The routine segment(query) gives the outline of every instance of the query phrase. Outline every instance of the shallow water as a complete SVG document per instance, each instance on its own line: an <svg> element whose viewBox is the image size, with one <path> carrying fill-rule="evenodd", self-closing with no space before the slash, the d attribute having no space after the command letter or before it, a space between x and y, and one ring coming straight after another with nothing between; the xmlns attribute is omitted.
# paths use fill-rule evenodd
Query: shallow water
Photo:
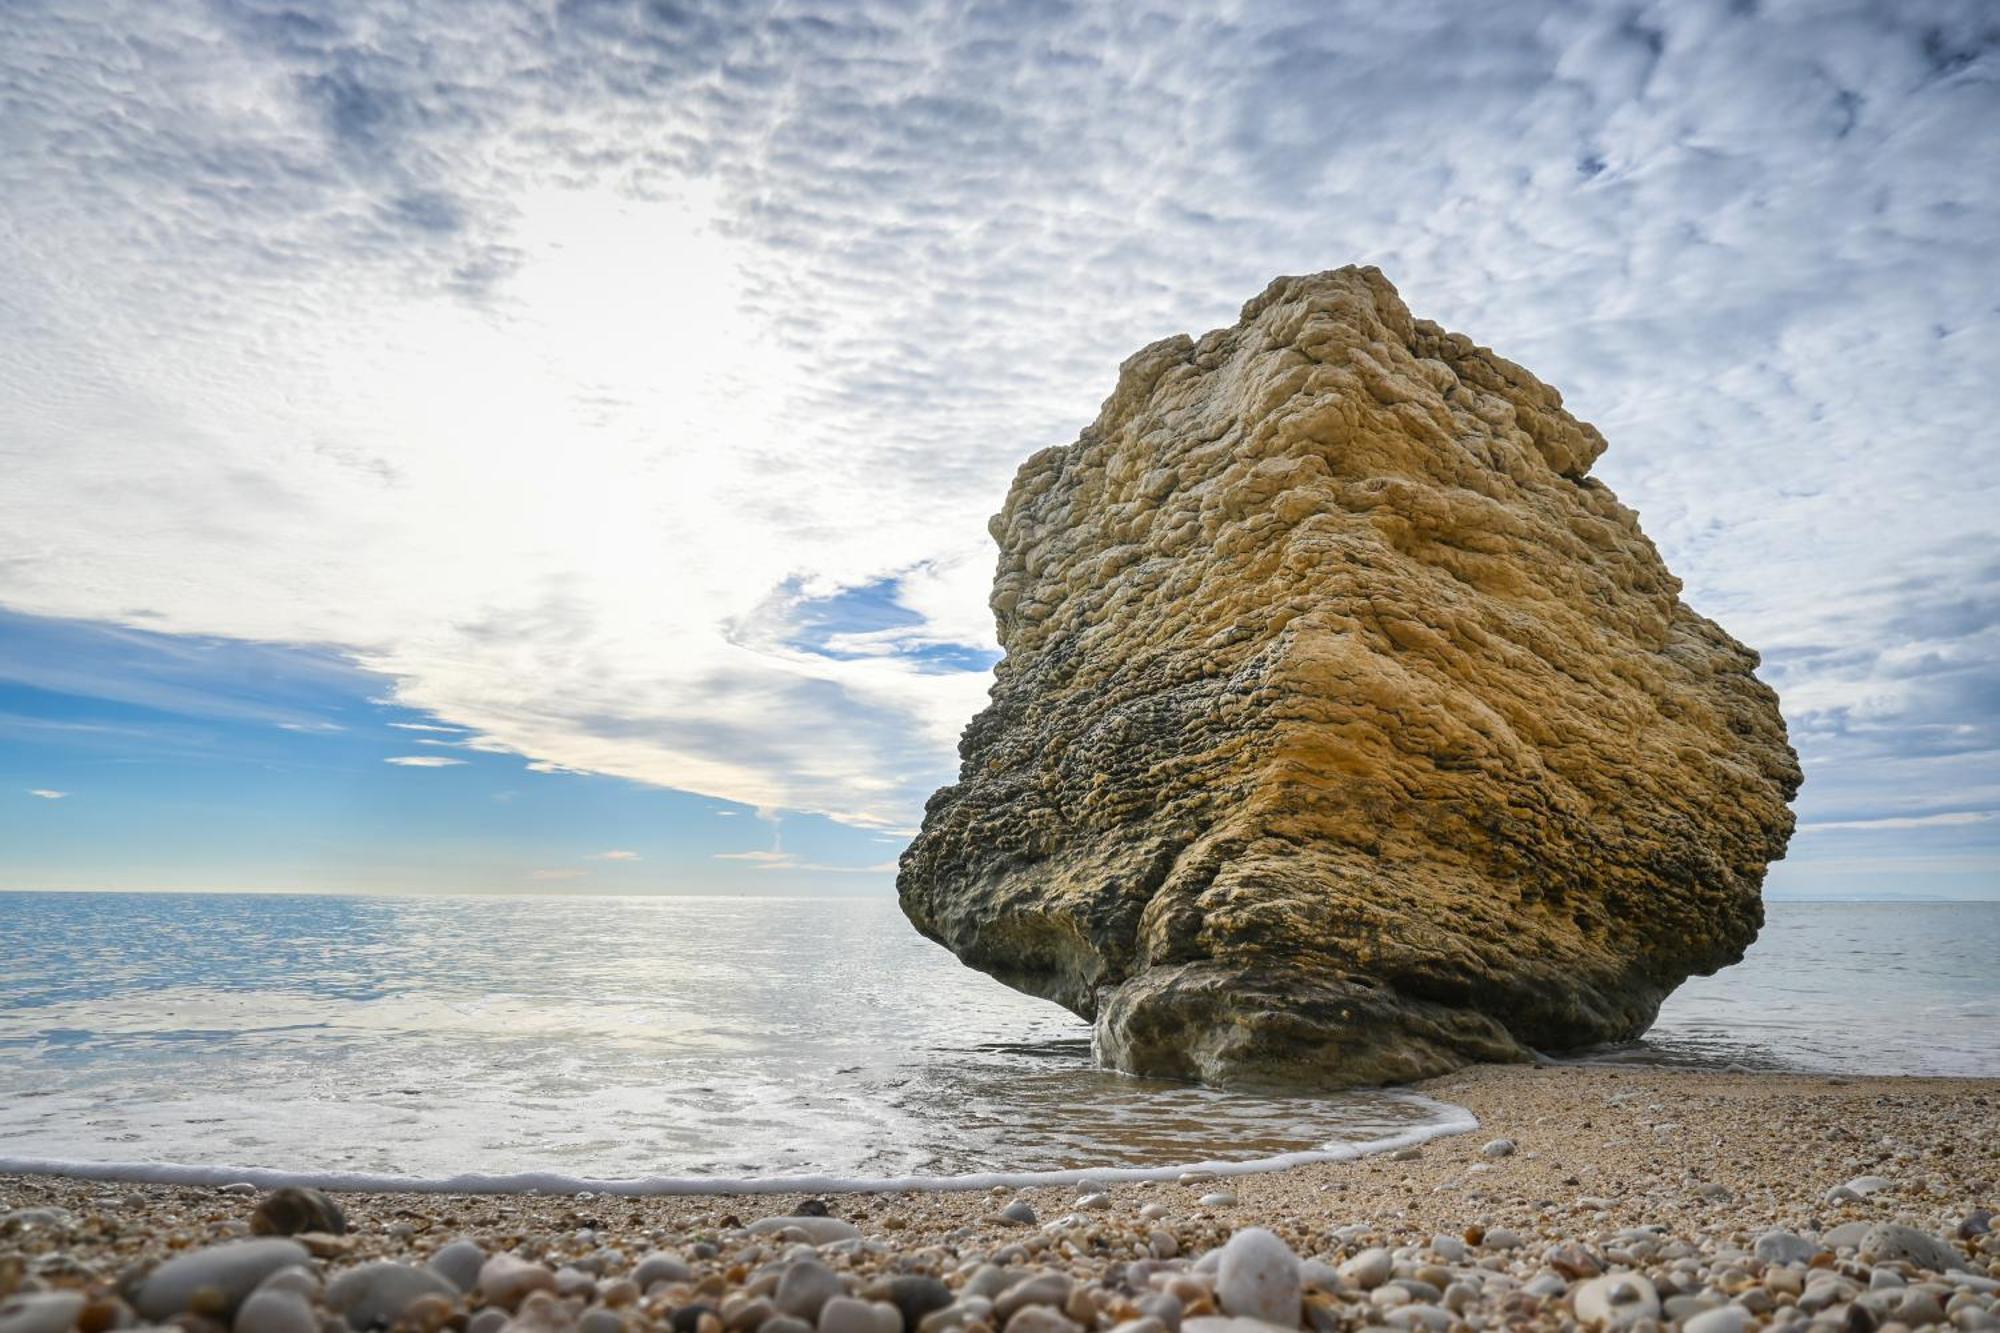
<svg viewBox="0 0 2000 1333"><path fill-rule="evenodd" d="M183 1163L442 1180L470 1173L552 1172L551 1180L647 1179L652 1186L806 1176L837 1182L1234 1162L1464 1128L1456 1109L1390 1092L1287 1098L1224 1093L1109 1074L1091 1066L1088 1028L1059 1008L1006 990L915 935L889 900L431 898L0 894L0 1167L27 1159L124 1164ZM1593 1058L1891 1073L2000 1073L2000 905L1773 904L1765 933L1743 964L1677 992L1646 1041Z"/></svg>
<svg viewBox="0 0 2000 1333"><path fill-rule="evenodd" d="M1651 1031L1638 1043L1591 1053L1591 1058L1720 1068L1783 1069L1866 1074L2000 1076L2000 902L1936 903L1792 903L1767 904L1767 924L1741 963L1709 977L1691 979L1668 999Z"/></svg>
<svg viewBox="0 0 2000 1333"><path fill-rule="evenodd" d="M1087 1026L1056 1006L1020 995L967 968L910 929L893 902L875 899L519 898L0 894L0 1152L7 1159L216 1164L441 1178L467 1172L550 1171L595 1178L903 1177L1243 1161L1451 1126L1452 1109L1402 1095L1366 1091L1329 1098L1247 1096L1128 1078L1092 1066Z"/></svg>

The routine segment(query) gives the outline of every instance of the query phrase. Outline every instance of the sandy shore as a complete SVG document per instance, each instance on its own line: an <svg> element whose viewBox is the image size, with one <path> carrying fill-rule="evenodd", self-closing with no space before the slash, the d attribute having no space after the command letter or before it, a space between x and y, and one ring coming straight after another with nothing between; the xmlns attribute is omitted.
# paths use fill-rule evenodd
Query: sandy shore
<svg viewBox="0 0 2000 1333"><path fill-rule="evenodd" d="M516 1326L566 1327L590 1315L600 1333L666 1324L686 1333L755 1327L782 1312L746 1303L778 1296L787 1236L742 1234L744 1224L824 1206L863 1237L819 1252L849 1294L882 1297L889 1274L937 1276L959 1303L920 1322L1046 1333L1156 1319L1165 1327L1230 1305L1191 1261L1245 1227L1268 1228L1306 1263L1305 1328L1434 1328L1607 1323L1663 1327L1713 1308L1702 1333L1768 1324L1837 1324L1846 1333L1943 1321L1961 1328L2000 1328L2000 1239L1980 1216L2000 1204L2000 1080L1876 1079L1592 1068L1483 1067L1435 1080L1419 1090L1473 1110L1483 1128L1399 1154L1220 1181L1117 1185L1086 1209L1070 1187L966 1193L641 1198L342 1193L347 1235L311 1242L329 1276L370 1259L420 1264L449 1239L471 1238L487 1256L510 1250L562 1278L569 1300L535 1296L512 1319ZM246 1236L255 1199L205 1188L0 1177L0 1214L30 1213L0 1224L0 1293L74 1288L104 1298L172 1255ZM1035 1316L966 1292L1030 1277L1048 1267L1079 1285ZM1848 1223L1903 1222L1950 1246L1950 1261L1889 1253ZM511 1303L474 1293L419 1320L496 1329ZM895 1333L882 1309L851 1301L818 1321L826 1333ZM659 1249L679 1254L689 1273L639 1291L623 1266ZM852 1307L873 1309L880 1325L847 1329ZM1630 1272L1642 1281L1607 1287L1598 1274ZM1036 1215L1027 1225L999 1214L1022 1203ZM124 1317L102 1300L83 1322ZM1165 1291L1180 1308L1145 1304ZM219 1319L178 1318L212 1330ZM905 1324L925 1313L904 1302ZM1006 1271L977 1278L989 1260Z"/></svg>

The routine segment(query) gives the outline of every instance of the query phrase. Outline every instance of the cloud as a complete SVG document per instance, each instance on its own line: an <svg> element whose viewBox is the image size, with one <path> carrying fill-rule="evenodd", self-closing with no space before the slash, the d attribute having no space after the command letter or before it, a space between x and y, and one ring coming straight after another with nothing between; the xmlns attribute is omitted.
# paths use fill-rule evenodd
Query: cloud
<svg viewBox="0 0 2000 1333"><path fill-rule="evenodd" d="M404 730L437 733L448 735L459 735L462 729L423 723L399 722L389 722L388 727Z"/></svg>
<svg viewBox="0 0 2000 1333"><path fill-rule="evenodd" d="M635 862L642 859L638 852L627 850L609 850L594 854L592 859L623 862Z"/></svg>
<svg viewBox="0 0 2000 1333"><path fill-rule="evenodd" d="M1922 816L1887 816L1863 819L1806 822L1799 825L1799 832L1842 830L1882 831L1964 826L1982 824L1995 818L1994 812L1986 811L1940 813Z"/></svg>
<svg viewBox="0 0 2000 1333"><path fill-rule="evenodd" d="M2000 786L1991 522L2000 330L1989 283L2000 173L1970 169L2000 112L1994 33L1983 5L1936 0L1861 7L1359 4L891 6L504 6L472 30L430 7L364 0L301 17L262 0L186 5L13 5L0 48L0 433L11 450L0 505L0 604L187 634L333 646L396 679L395 700L550 772L597 772L886 830L910 827L990 683L989 516L1021 459L1089 422L1125 355L1162 335L1223 325L1273 274L1379 263L1417 309L1535 369L1612 440L1599 474L1641 515L1696 606L1766 653L1806 755L1806 808L1839 820Z"/></svg>
<svg viewBox="0 0 2000 1333"><path fill-rule="evenodd" d="M803 860L794 854L780 850L715 853L713 859L746 862L756 869L860 874L894 874L899 865L893 861L860 866L832 864Z"/></svg>
<svg viewBox="0 0 2000 1333"><path fill-rule="evenodd" d="M56 800L65 799L70 793L53 789L37 788L28 790L27 794L34 797L47 800Z"/></svg>
<svg viewBox="0 0 2000 1333"><path fill-rule="evenodd" d="M798 862L792 854L779 850L753 850L751 851L715 853L713 859L748 862L760 868L794 868Z"/></svg>
<svg viewBox="0 0 2000 1333"><path fill-rule="evenodd" d="M418 755L416 756L398 756L385 758L383 762L394 765L417 768L439 768L464 764L466 761L453 757L433 755Z"/></svg>

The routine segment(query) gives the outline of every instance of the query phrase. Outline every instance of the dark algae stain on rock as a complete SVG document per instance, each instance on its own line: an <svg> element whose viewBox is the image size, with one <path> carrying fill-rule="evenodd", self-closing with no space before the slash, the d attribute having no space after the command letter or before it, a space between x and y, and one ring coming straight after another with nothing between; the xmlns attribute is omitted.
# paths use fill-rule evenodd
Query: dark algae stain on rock
<svg viewBox="0 0 2000 1333"><path fill-rule="evenodd" d="M1098 419L1070 446L1045 450L1025 462L992 529L1001 551L992 601L1004 650L988 706L964 732L960 782L935 794L899 872L899 898L912 923L974 967L1095 1021L1102 1056L1124 1070L1221 1082L1324 1086L1415 1080L1476 1059L1508 1059L1638 1035L1676 984L1738 960L1759 929L1764 868L1785 852L1800 775L1773 692L1755 678L1756 655L1690 608L1633 514L1588 473L1605 440L1530 373L1461 336L1414 318L1378 270L1353 268L1273 282L1232 328L1155 343L1128 360Z"/></svg>

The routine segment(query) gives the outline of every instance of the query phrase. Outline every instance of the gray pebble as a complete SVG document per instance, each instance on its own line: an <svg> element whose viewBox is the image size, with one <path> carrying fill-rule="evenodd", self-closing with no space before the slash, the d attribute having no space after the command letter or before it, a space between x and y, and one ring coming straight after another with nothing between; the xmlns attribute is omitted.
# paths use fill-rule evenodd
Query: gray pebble
<svg viewBox="0 0 2000 1333"><path fill-rule="evenodd" d="M815 1319L824 1305L843 1290L839 1275L816 1259L803 1259L787 1265L780 1278L772 1300L781 1312L807 1320Z"/></svg>
<svg viewBox="0 0 2000 1333"><path fill-rule="evenodd" d="M18 1293L0 1302L0 1333L67 1333L86 1301L82 1293L66 1292Z"/></svg>
<svg viewBox="0 0 2000 1333"><path fill-rule="evenodd" d="M319 1333L320 1322L308 1296L284 1286L274 1286L267 1282L249 1295L236 1312L232 1325L233 1333Z"/></svg>
<svg viewBox="0 0 2000 1333"><path fill-rule="evenodd" d="M1508 1138L1497 1138L1484 1144L1481 1149L1482 1155L1491 1158L1499 1158L1513 1155L1517 1149L1514 1141Z"/></svg>
<svg viewBox="0 0 2000 1333"><path fill-rule="evenodd" d="M1036 1305L1022 1308L1006 1321L1006 1333L1082 1333L1081 1327L1058 1310L1047 1306Z"/></svg>
<svg viewBox="0 0 2000 1333"><path fill-rule="evenodd" d="M1369 1290L1380 1286L1387 1281L1393 1270L1393 1260L1388 1250L1376 1247L1364 1250L1342 1263L1337 1271L1344 1280L1363 1290Z"/></svg>
<svg viewBox="0 0 2000 1333"><path fill-rule="evenodd" d="M410 1304L423 1296L436 1295L455 1303L461 1294L450 1281L434 1271L389 1261L374 1261L340 1272L327 1286L324 1301L328 1308L345 1317L350 1328L361 1330L393 1324Z"/></svg>
<svg viewBox="0 0 2000 1333"><path fill-rule="evenodd" d="M482 1247L473 1240L462 1238L448 1243L431 1255L425 1267L443 1277L461 1292L471 1292L475 1286L487 1256Z"/></svg>
<svg viewBox="0 0 2000 1333"><path fill-rule="evenodd" d="M757 1333L814 1333L813 1325L805 1320L796 1316L780 1313L771 1317L758 1326Z"/></svg>
<svg viewBox="0 0 2000 1333"><path fill-rule="evenodd" d="M1033 1305L1061 1307L1066 1304L1074 1287L1074 1280L1066 1274L1049 1272L1032 1276L1012 1285L994 1301L994 1313L1003 1321L1008 1320L1021 1309Z"/></svg>
<svg viewBox="0 0 2000 1333"><path fill-rule="evenodd" d="M902 1316L896 1307L885 1302L872 1302L845 1295L835 1295L826 1301L818 1312L817 1321L819 1333L902 1333Z"/></svg>
<svg viewBox="0 0 2000 1333"><path fill-rule="evenodd" d="M554 1291L555 1275L547 1268L510 1252L491 1255L482 1266L475 1286L485 1301L511 1310L517 1307L532 1293Z"/></svg>
<svg viewBox="0 0 2000 1333"><path fill-rule="evenodd" d="M656 1251L641 1258L633 1268L631 1278L644 1292L657 1282L681 1282L690 1280L693 1276L691 1267L680 1255L669 1252Z"/></svg>
<svg viewBox="0 0 2000 1333"><path fill-rule="evenodd" d="M1034 1210L1025 1200L1015 1200L999 1211L999 1217L1009 1222L1022 1225L1034 1225L1038 1219Z"/></svg>
<svg viewBox="0 0 2000 1333"><path fill-rule="evenodd" d="M1860 1257L1866 1262L1879 1263L1906 1260L1922 1268L1940 1272L1965 1267L1964 1261L1955 1248L1938 1238L1912 1227L1884 1221L1871 1227L1859 1244Z"/></svg>
<svg viewBox="0 0 2000 1333"><path fill-rule="evenodd" d="M1818 1251L1819 1247L1792 1232L1781 1230L1772 1230L1759 1235L1754 1244L1753 1251L1756 1257L1767 1264L1787 1265L1808 1263Z"/></svg>
<svg viewBox="0 0 2000 1333"><path fill-rule="evenodd" d="M1746 1333L1752 1322L1752 1316L1741 1307L1733 1304L1726 1304L1694 1315L1685 1320L1682 1325L1682 1333Z"/></svg>
<svg viewBox="0 0 2000 1333"><path fill-rule="evenodd" d="M226 1242L171 1259L153 1270L140 1284L134 1304L141 1316L158 1323L187 1310L196 1292L211 1288L221 1294L223 1309L230 1314L270 1274L286 1267L309 1265L311 1257L305 1247L286 1239L269 1238Z"/></svg>

